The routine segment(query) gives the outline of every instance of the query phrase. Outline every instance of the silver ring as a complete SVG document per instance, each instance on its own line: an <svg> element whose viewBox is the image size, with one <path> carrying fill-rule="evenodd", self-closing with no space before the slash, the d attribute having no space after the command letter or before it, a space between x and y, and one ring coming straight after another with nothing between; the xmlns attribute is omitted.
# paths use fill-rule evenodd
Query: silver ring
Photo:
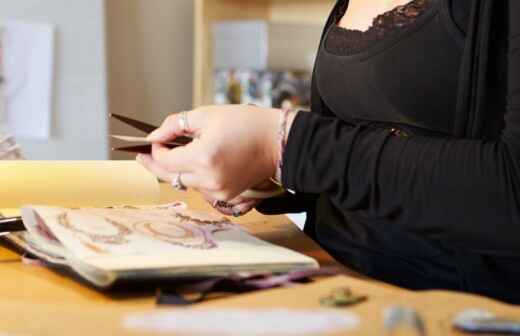
<svg viewBox="0 0 520 336"><path fill-rule="evenodd" d="M188 119L188 112L186 111L184 111L180 113L179 123L180 129L184 132L189 132L190 129Z"/></svg>
<svg viewBox="0 0 520 336"><path fill-rule="evenodd" d="M187 187L182 183L182 179L181 178L182 174L181 173L177 173L174 177L171 184L174 189L178 191L186 191L187 189Z"/></svg>

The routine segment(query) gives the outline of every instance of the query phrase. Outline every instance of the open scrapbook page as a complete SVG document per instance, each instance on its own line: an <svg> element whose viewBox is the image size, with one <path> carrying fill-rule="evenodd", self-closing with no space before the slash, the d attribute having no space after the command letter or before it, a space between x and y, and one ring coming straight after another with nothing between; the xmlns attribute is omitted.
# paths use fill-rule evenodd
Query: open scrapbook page
<svg viewBox="0 0 520 336"><path fill-rule="evenodd" d="M132 281L152 281L166 279L234 274L238 272L283 272L318 268L317 262L306 256L261 240L248 233L242 227L215 213L195 211L180 201L160 206L158 180L135 161L88 162L12 161L3 163L0 167L0 184L17 186L0 190L1 213L7 216L15 216L21 214L26 231L10 234L3 238L24 252L37 257L50 266L65 268L99 288L108 288L119 282Z"/></svg>
<svg viewBox="0 0 520 336"><path fill-rule="evenodd" d="M38 257L49 262L69 266L82 277L99 287L109 287L119 279L137 279L150 280L155 278L224 275L240 272L281 272L317 268L316 261L299 253L265 242L249 234L241 227L218 215L190 210L182 203L178 202L169 205L149 207L68 208L29 206L22 209L23 220L27 228L27 232L15 235L12 241Z"/></svg>

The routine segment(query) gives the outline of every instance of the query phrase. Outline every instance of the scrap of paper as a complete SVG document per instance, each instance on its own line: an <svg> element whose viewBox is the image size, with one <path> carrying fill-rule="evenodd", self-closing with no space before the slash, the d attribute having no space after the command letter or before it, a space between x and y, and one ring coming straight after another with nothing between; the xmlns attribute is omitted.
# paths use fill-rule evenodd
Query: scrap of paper
<svg viewBox="0 0 520 336"><path fill-rule="evenodd" d="M130 330L149 332L214 335L215 336L241 336L245 335L254 336L274 335L295 336L314 335L353 330L359 326L360 320L357 315L349 312L330 310L292 310L284 309L262 310L225 310L206 309L202 310L183 310L143 313L129 316L123 320L124 327Z"/></svg>

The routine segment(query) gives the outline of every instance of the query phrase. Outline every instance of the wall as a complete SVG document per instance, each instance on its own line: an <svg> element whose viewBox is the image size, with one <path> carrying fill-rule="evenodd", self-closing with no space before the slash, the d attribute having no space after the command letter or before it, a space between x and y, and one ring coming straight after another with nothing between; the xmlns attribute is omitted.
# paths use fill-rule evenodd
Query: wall
<svg viewBox="0 0 520 336"><path fill-rule="evenodd" d="M190 109L192 105L193 51L193 0L107 0L107 43L108 48L110 112L122 114L159 125L169 113ZM128 134L132 131L116 122L111 122L110 132ZM127 158L133 156L115 153L112 158Z"/></svg>
<svg viewBox="0 0 520 336"><path fill-rule="evenodd" d="M107 125L106 65L105 46L104 0L0 0L0 20L16 19L51 23L55 24L57 32L56 41L56 70L54 90L54 109L52 119L52 137L49 141L19 140L27 157L31 159L104 159L108 157Z"/></svg>

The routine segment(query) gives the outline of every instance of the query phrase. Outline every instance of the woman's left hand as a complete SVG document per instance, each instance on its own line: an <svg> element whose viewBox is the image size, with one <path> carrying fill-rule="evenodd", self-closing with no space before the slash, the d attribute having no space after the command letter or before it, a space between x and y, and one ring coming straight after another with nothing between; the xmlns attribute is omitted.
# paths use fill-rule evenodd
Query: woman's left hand
<svg viewBox="0 0 520 336"><path fill-rule="evenodd" d="M279 155L279 147L278 132L281 114L281 110L263 108L247 105L204 106L187 113L184 122L182 114L174 114L167 118L160 128L153 132L148 139L154 143L152 155L141 155L136 159L149 170L163 180L171 181L180 176L183 185L201 191L207 199L226 202L234 199L246 190L254 187L275 176ZM193 137L194 141L188 145L171 150L161 144L174 140L177 137L186 135Z"/></svg>
<svg viewBox="0 0 520 336"><path fill-rule="evenodd" d="M241 195L227 202L215 200L210 195L204 195L205 200L215 209L224 215L238 217L247 214L261 203L262 199L253 198L245 197ZM253 188L256 191L264 191L268 192L279 189L279 187L269 180L265 180L262 184L258 185Z"/></svg>

